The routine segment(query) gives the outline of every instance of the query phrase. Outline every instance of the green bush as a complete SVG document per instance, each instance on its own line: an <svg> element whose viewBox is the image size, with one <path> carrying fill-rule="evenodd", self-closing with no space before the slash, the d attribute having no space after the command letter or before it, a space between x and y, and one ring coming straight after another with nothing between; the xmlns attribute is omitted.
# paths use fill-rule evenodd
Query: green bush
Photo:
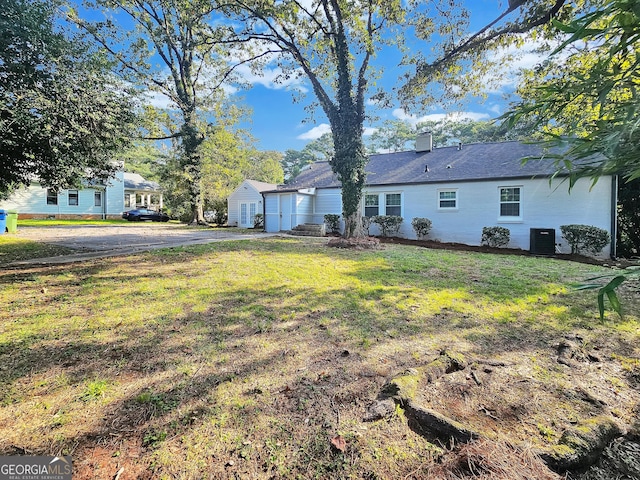
<svg viewBox="0 0 640 480"><path fill-rule="evenodd" d="M575 224L570 225L564 225L560 226L562 236L568 243L571 247L571 254L587 253L598 254L610 241L610 234L605 230L594 226Z"/></svg>
<svg viewBox="0 0 640 480"><path fill-rule="evenodd" d="M263 228L264 226L264 218L263 214L259 213L254 215L254 228Z"/></svg>
<svg viewBox="0 0 640 480"><path fill-rule="evenodd" d="M416 217L412 219L412 226L415 232L418 239L425 238L428 234L432 227L432 221L426 218Z"/></svg>
<svg viewBox="0 0 640 480"><path fill-rule="evenodd" d="M334 214L327 214L325 215L324 216L324 220L331 233L340 233L340 215Z"/></svg>
<svg viewBox="0 0 640 480"><path fill-rule="evenodd" d="M380 228L382 237L388 237L392 235L397 235L400 227L403 221L403 217L399 216L391 215L378 215L371 217L371 223L377 224Z"/></svg>
<svg viewBox="0 0 640 480"><path fill-rule="evenodd" d="M483 245L487 245L491 247L504 247L509 243L510 239L510 231L508 228L497 226L491 227L483 227L482 233L481 244Z"/></svg>

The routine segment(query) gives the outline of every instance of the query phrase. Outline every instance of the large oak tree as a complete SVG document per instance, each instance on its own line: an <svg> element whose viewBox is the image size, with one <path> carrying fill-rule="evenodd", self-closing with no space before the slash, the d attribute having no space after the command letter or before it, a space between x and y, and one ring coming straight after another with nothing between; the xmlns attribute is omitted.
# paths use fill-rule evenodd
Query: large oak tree
<svg viewBox="0 0 640 480"><path fill-rule="evenodd" d="M223 84L232 71L219 48L219 35L216 25L216 6L208 0L188 0L179 2L168 0L90 0L85 3L88 8L102 11L105 20L89 22L74 14L74 20L104 46L118 63L121 74L134 84L154 94L163 96L169 100L168 113L174 118L163 125L170 126L164 137L178 140L176 144L180 152L178 169L190 203L191 223L205 223L203 212L202 177L203 160L200 147L213 127L207 121L207 112L224 97Z"/></svg>
<svg viewBox="0 0 640 480"><path fill-rule="evenodd" d="M367 102L369 98L385 100L384 92L372 91L380 72L372 68L376 55L393 46L401 50L406 47L405 37L410 26L416 36L426 42L439 37L442 41L441 55L430 58L423 54L407 57L405 64L417 65L417 71L409 74L401 93L407 105L433 102L435 97L429 90L434 83L441 82L445 87L445 93L460 93L481 85L480 74L489 71L482 54L486 48L501 47L518 41L515 35L548 23L563 8L564 0L514 0L494 22L472 35L468 35L470 13L457 1L404 2L399 0L228 0L222 9L233 21L231 41L248 45L257 52L263 51L263 59L277 60L285 77L306 76L311 84L317 103L329 120L335 151L330 163L342 186L344 237L362 235L360 210L367 158L363 138ZM478 63L475 76L469 75L463 86L455 79L465 61ZM520 12L511 23L505 20L514 11Z"/></svg>

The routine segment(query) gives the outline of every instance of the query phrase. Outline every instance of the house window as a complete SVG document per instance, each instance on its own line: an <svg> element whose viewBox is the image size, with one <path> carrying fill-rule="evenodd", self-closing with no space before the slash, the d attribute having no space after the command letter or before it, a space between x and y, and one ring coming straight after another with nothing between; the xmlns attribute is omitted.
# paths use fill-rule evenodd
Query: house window
<svg viewBox="0 0 640 480"><path fill-rule="evenodd" d="M386 215L390 215L401 216L401 194L385 194L385 207Z"/></svg>
<svg viewBox="0 0 640 480"><path fill-rule="evenodd" d="M500 187L500 217L521 217L521 187Z"/></svg>
<svg viewBox="0 0 640 480"><path fill-rule="evenodd" d="M94 192L94 206L99 207L103 206L102 205L102 192Z"/></svg>
<svg viewBox="0 0 640 480"><path fill-rule="evenodd" d="M52 189L47 189L46 194L46 199L47 205L57 205L58 203L58 193L56 190Z"/></svg>
<svg viewBox="0 0 640 480"><path fill-rule="evenodd" d="M365 217L371 217L379 215L379 195L366 194L365 197Z"/></svg>
<svg viewBox="0 0 640 480"><path fill-rule="evenodd" d="M249 216L251 223L251 225L254 225L255 223L256 209L256 204L254 203L250 203L249 206Z"/></svg>
<svg viewBox="0 0 640 480"><path fill-rule="evenodd" d="M68 205L73 206L77 206L78 204L78 190L69 190L68 193Z"/></svg>
<svg viewBox="0 0 640 480"><path fill-rule="evenodd" d="M438 207L440 209L457 209L458 205L457 204L457 190L443 190L438 192L438 202L439 200Z"/></svg>
<svg viewBox="0 0 640 480"><path fill-rule="evenodd" d="M247 225L247 205L246 203L242 203L240 206L241 211L240 220L241 225Z"/></svg>
<svg viewBox="0 0 640 480"><path fill-rule="evenodd" d="M127 207L131 207L131 195L129 194L125 194L124 199L124 206Z"/></svg>

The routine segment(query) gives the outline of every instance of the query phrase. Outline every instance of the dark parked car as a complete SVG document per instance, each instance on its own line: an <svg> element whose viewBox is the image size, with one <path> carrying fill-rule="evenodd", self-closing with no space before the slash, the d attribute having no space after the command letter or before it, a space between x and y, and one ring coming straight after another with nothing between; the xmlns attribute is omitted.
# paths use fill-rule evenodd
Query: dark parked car
<svg viewBox="0 0 640 480"><path fill-rule="evenodd" d="M159 212L145 208L140 208L132 210L123 213L121 217L129 221L159 221L166 222L169 220L169 216L165 213Z"/></svg>

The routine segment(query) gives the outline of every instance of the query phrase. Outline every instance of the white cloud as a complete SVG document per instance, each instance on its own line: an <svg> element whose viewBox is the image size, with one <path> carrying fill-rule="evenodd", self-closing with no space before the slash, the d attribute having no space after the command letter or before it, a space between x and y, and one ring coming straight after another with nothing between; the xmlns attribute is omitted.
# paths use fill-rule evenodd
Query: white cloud
<svg viewBox="0 0 640 480"><path fill-rule="evenodd" d="M419 117L415 115L407 113L404 109L398 108L393 111L393 116L414 126L419 123L428 121L439 122L445 120L459 121L467 119L476 121L481 120L486 120L491 118L489 114L477 112L462 112L440 113L435 113L422 116Z"/></svg>
<svg viewBox="0 0 640 480"><path fill-rule="evenodd" d="M503 70L502 75L489 74L486 79L487 93L499 94L516 87L519 81L520 74L523 69L531 69L545 60L549 57L548 48L554 49L555 45L548 45L538 41L532 41L528 38L524 46L519 48L514 46L498 50L489 56L489 60L503 66ZM555 56L560 59L565 55L561 53Z"/></svg>
<svg viewBox="0 0 640 480"><path fill-rule="evenodd" d="M261 85L268 89L277 90L283 89L290 90L295 90L304 93L308 92L308 88L305 85L305 77L302 73L302 69L297 69L294 74L291 74L286 78L282 76L282 71L279 67L269 68L265 68L261 70L261 74L254 72L249 65L245 64L237 68L235 71L242 81L251 85Z"/></svg>
<svg viewBox="0 0 640 480"><path fill-rule="evenodd" d="M295 138L302 140L315 140L321 137L323 134L331 132L331 128L329 124L323 123L315 127L314 127L306 132L299 135Z"/></svg>
<svg viewBox="0 0 640 480"><path fill-rule="evenodd" d="M497 115L501 115L502 113L502 106L496 103L490 106L489 105L488 111L489 111Z"/></svg>
<svg viewBox="0 0 640 480"><path fill-rule="evenodd" d="M302 140L315 140L319 138L323 135L327 133L331 133L331 129L330 124L322 123L304 133L300 134L295 138ZM363 136L369 136L376 132L379 128L371 127L365 127L363 131Z"/></svg>
<svg viewBox="0 0 640 480"><path fill-rule="evenodd" d="M172 102L170 98L163 94L159 92L146 92L144 96L148 101L147 103L156 108L161 109L175 109L176 107L175 103Z"/></svg>

